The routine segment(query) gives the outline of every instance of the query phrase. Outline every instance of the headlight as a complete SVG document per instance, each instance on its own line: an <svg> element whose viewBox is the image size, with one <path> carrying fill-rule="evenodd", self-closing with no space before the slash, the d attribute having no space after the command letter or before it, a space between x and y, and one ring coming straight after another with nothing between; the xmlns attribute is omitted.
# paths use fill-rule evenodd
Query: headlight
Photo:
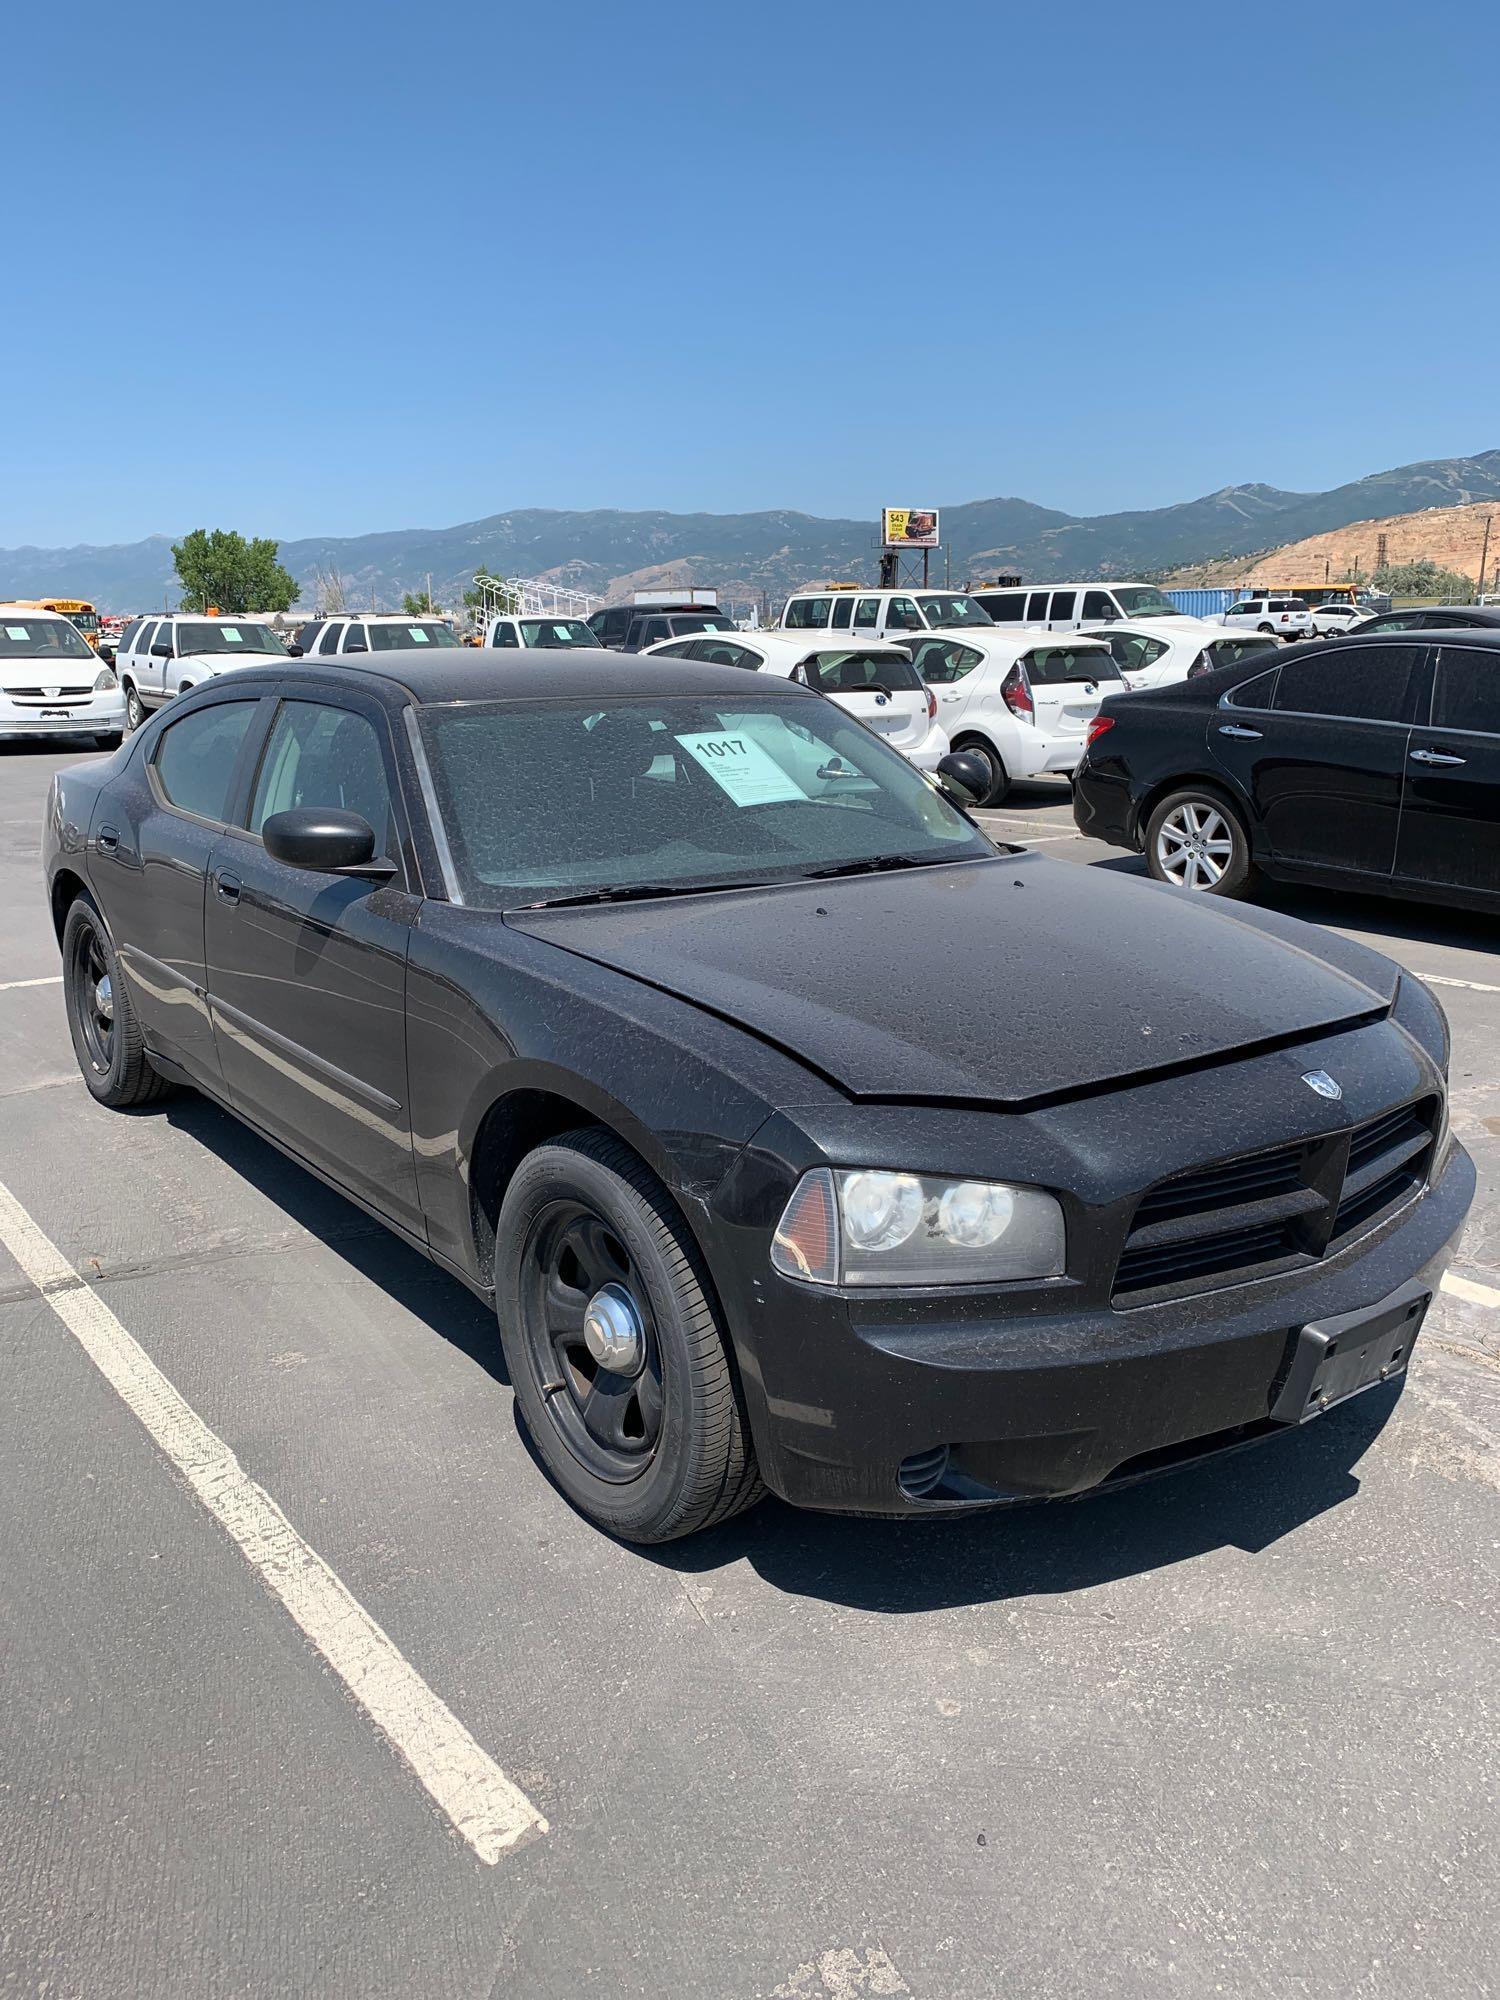
<svg viewBox="0 0 1500 2000"><path fill-rule="evenodd" d="M802 1176L775 1231L771 1262L784 1275L822 1284L852 1286L935 1286L1060 1277L1065 1269L1065 1230L1061 1206L1053 1196L1033 1188L985 1181L940 1179L883 1170L817 1168Z"/></svg>
<svg viewBox="0 0 1500 2000"><path fill-rule="evenodd" d="M93 692L101 692L113 689L119 685L115 672L106 666L99 673L94 684Z"/></svg>

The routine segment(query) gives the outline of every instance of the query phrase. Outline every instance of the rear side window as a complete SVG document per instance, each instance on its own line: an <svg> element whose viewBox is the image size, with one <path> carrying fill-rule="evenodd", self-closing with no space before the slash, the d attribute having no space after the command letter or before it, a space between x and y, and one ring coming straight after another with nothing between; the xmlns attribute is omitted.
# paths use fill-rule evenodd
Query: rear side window
<svg viewBox="0 0 1500 2000"><path fill-rule="evenodd" d="M1500 735L1500 653L1446 646L1438 657L1432 712L1432 726Z"/></svg>
<svg viewBox="0 0 1500 2000"><path fill-rule="evenodd" d="M808 597L789 600L782 623L788 629L807 629L827 626L833 603L832 597Z"/></svg>
<svg viewBox="0 0 1500 2000"><path fill-rule="evenodd" d="M825 694L856 692L868 689L882 689L888 692L921 692L922 682L912 663L896 654L844 653L831 652L814 655L803 663L803 676L807 683Z"/></svg>
<svg viewBox="0 0 1500 2000"><path fill-rule="evenodd" d="M1104 637L1104 642L1117 666L1126 671L1138 671L1150 666L1167 650L1165 643L1142 634L1114 632Z"/></svg>
<svg viewBox="0 0 1500 2000"><path fill-rule="evenodd" d="M1026 592L1009 592L992 599L984 600L984 607L989 611L993 622L1024 622L1027 599Z"/></svg>
<svg viewBox="0 0 1500 2000"><path fill-rule="evenodd" d="M1029 596L1024 622L1041 623L1046 622L1049 593L1045 591L1033 591Z"/></svg>
<svg viewBox="0 0 1500 2000"><path fill-rule="evenodd" d="M831 622L834 628L848 630L852 622L854 603L852 598L846 595L838 598L834 603Z"/></svg>
<svg viewBox="0 0 1500 2000"><path fill-rule="evenodd" d="M348 628L343 647L344 654L369 651L369 642L366 628L360 624L353 624Z"/></svg>
<svg viewBox="0 0 1500 2000"><path fill-rule="evenodd" d="M330 655L337 651L339 634L344 628L340 622L333 622L328 626L319 642L317 650L319 655Z"/></svg>
<svg viewBox="0 0 1500 2000"><path fill-rule="evenodd" d="M879 608L879 599L874 597L863 597L858 600L854 620L855 627L874 627L878 624Z"/></svg>
<svg viewBox="0 0 1500 2000"><path fill-rule="evenodd" d="M168 802L182 811L207 820L223 822L227 815L233 773L257 702L241 701L202 708L172 723L164 730L154 758L157 781Z"/></svg>
<svg viewBox="0 0 1500 2000"><path fill-rule="evenodd" d="M1049 616L1054 620L1063 619L1070 620L1074 617L1077 593L1073 591L1055 591L1052 595Z"/></svg>
<svg viewBox="0 0 1500 2000"><path fill-rule="evenodd" d="M1035 648L1025 656L1024 662L1028 678L1034 686L1121 679L1119 670L1109 653L1102 647L1084 649L1060 646Z"/></svg>
<svg viewBox="0 0 1500 2000"><path fill-rule="evenodd" d="M1393 723L1411 721L1413 693L1421 652L1417 646L1361 646L1341 642L1336 650L1301 658L1290 657L1282 664L1274 707L1279 711Z"/></svg>
<svg viewBox="0 0 1500 2000"><path fill-rule="evenodd" d="M691 643L689 656L705 664L719 664L757 671L761 664L759 656L745 646L724 639L702 639Z"/></svg>

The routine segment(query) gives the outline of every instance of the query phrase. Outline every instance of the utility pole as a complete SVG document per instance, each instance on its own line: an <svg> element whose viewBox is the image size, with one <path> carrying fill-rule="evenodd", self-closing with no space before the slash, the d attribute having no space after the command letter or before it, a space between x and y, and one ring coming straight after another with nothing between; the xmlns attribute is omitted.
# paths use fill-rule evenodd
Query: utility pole
<svg viewBox="0 0 1500 2000"><path fill-rule="evenodd" d="M1493 515L1485 515L1481 560L1479 570L1478 586L1476 594L1477 599L1482 602L1484 594L1485 576Z"/></svg>

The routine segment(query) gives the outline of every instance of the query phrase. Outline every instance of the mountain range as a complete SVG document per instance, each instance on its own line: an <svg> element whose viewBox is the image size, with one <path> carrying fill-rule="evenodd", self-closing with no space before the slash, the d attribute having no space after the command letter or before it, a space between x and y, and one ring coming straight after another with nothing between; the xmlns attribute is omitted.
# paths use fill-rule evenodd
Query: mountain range
<svg viewBox="0 0 1500 2000"><path fill-rule="evenodd" d="M349 605L395 608L403 592L424 588L429 574L437 601L452 604L480 566L497 574L553 577L602 599L627 597L631 589L657 583L716 585L728 598L776 600L800 584L828 579L874 580L877 560L875 522L821 518L787 510L731 515L523 509L449 527L287 541L279 551L309 605L318 601L320 576L339 575ZM1077 517L1014 497L972 501L941 510L955 582L1014 570L1029 579L1140 576L1218 557L1252 554L1363 520L1500 499L1500 449L1469 457L1431 460L1380 472L1320 493L1291 492L1262 484L1238 485L1164 508ZM0 550L0 597L82 595L111 611L139 610L176 596L169 536L155 535L132 544Z"/></svg>

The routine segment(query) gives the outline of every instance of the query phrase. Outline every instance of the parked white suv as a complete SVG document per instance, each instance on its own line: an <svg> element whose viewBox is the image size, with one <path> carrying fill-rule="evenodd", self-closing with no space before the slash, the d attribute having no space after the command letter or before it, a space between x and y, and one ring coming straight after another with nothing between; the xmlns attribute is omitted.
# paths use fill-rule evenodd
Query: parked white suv
<svg viewBox="0 0 1500 2000"><path fill-rule="evenodd" d="M115 673L99 659L69 619L28 606L0 604L0 736L60 735L92 737L100 748L112 748L119 744L124 724L124 705Z"/></svg>
<svg viewBox="0 0 1500 2000"><path fill-rule="evenodd" d="M854 638L902 638L929 630L990 626L991 619L970 594L946 589L894 590L864 590L852 585L840 585L820 591L798 592L786 601L779 625L783 631L822 631L850 633Z"/></svg>
<svg viewBox="0 0 1500 2000"><path fill-rule="evenodd" d="M1341 600L1313 606L1311 613L1314 634L1327 637L1344 635L1354 625L1362 622L1372 614L1369 606Z"/></svg>
<svg viewBox="0 0 1500 2000"><path fill-rule="evenodd" d="M270 627L256 620L197 614L175 614L159 617L146 616L125 629L116 655L115 668L124 697L127 725L132 730L140 726L146 714L187 689L234 668L287 659L287 648Z"/></svg>
<svg viewBox="0 0 1500 2000"><path fill-rule="evenodd" d="M372 613L368 614L344 614L312 620L297 631L292 649L296 656L340 657L393 650L456 647L462 643L446 622L436 619Z"/></svg>
<svg viewBox="0 0 1500 2000"><path fill-rule="evenodd" d="M1088 727L1106 695L1122 693L1125 683L1106 645L1098 639L1050 638L1034 631L1013 630L927 636L912 645L912 665L937 696L938 716L955 750L974 751L988 767L991 782L977 804L991 807L1003 801L1013 781L1047 773L1070 773L1083 755Z"/></svg>
<svg viewBox="0 0 1500 2000"><path fill-rule="evenodd" d="M1292 640L1313 636L1315 628L1312 610L1300 599L1276 596L1255 596L1233 603L1222 615L1221 624L1234 629L1253 630L1272 636Z"/></svg>
<svg viewBox="0 0 1500 2000"><path fill-rule="evenodd" d="M876 641L845 640L837 644L805 633L761 631L752 634L706 635L669 640L646 649L649 655L741 667L798 681L827 695L924 771L933 771L950 750L949 738L937 719L937 699L917 675L907 649Z"/></svg>

